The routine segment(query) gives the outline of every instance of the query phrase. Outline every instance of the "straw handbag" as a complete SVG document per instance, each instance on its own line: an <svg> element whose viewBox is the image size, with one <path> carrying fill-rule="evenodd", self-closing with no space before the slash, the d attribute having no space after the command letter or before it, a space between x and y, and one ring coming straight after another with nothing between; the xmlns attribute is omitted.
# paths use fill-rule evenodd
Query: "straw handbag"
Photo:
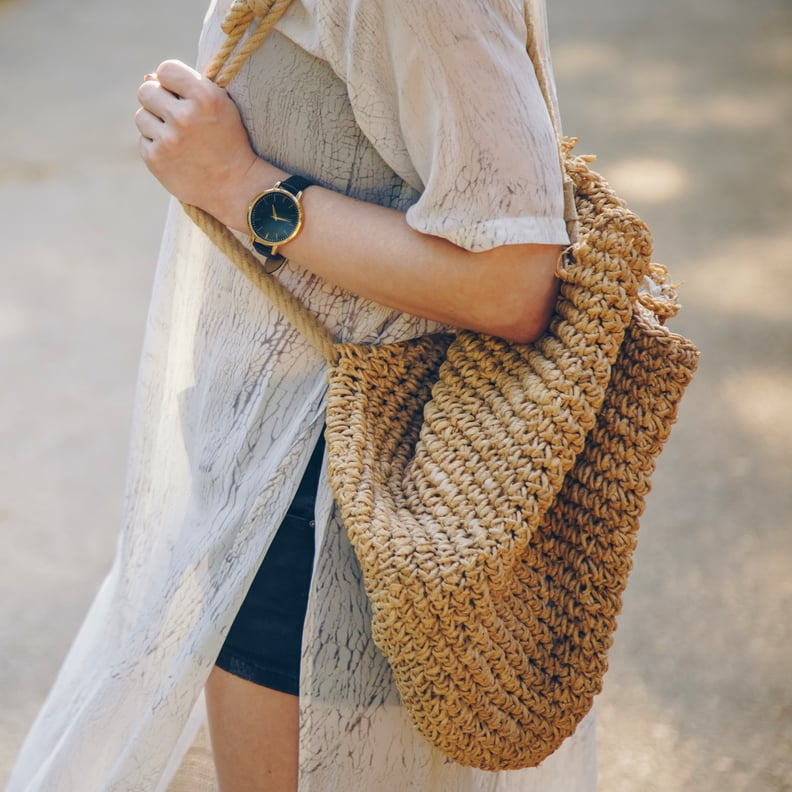
<svg viewBox="0 0 792 792"><path fill-rule="evenodd" d="M324 354L330 365L326 437L331 485L362 569L372 612L373 638L390 663L404 704L419 732L456 762L492 771L537 765L571 735L600 691L654 461L669 433L681 396L695 369L698 353L694 345L663 327L663 320L676 312L675 296L660 266L650 263L651 243L648 229L567 144L559 145L567 179L572 181L578 218L576 238L559 274L562 283L554 317L543 338L525 346L470 332L378 346L338 344L227 229L193 206L184 209ZM230 38L207 72L224 86L285 10L289 0L235 3L223 25Z"/></svg>

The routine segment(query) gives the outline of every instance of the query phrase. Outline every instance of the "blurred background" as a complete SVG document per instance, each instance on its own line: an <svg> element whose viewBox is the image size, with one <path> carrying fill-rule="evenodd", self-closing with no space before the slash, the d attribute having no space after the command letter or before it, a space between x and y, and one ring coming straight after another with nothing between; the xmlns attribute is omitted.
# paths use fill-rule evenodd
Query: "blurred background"
<svg viewBox="0 0 792 792"><path fill-rule="evenodd" d="M792 789L792 240L792 4L787 0L667 0L663 4L644 0L549 0L558 92L567 133L580 137L578 151L598 154L597 166L654 230L656 254L681 284L683 310L671 327L695 340L703 353L699 372L682 404L679 421L657 468L599 711L600 788L602 792L778 792ZM143 75L167 56L192 61L205 5L182 0L106 4L93 0L0 0L0 469L0 778L2 782L112 556L122 497L127 439L138 356L167 197L136 157L135 91Z"/></svg>

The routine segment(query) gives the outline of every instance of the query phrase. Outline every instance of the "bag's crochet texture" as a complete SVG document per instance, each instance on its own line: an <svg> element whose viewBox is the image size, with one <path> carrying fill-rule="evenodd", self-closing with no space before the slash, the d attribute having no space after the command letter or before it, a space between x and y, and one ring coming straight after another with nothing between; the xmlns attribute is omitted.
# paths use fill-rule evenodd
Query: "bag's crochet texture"
<svg viewBox="0 0 792 792"><path fill-rule="evenodd" d="M566 257L555 315L546 334L534 344L521 345L469 332L377 346L336 344L310 314L262 270L257 259L212 218L190 206L188 212L330 360L327 432L330 482L361 566L371 608L373 639L389 661L404 704L419 731L456 762L492 771L537 765L571 735L600 690L652 471L698 359L696 346L665 328L661 321L676 312L675 295L661 267L650 263L651 239L647 228L567 144L562 151L566 172L574 184L579 221L576 241ZM273 11L242 44L252 51L289 1L253 3ZM255 15L245 3L235 2L227 32L238 41ZM232 41L208 72L214 77L236 44Z"/></svg>
<svg viewBox="0 0 792 792"><path fill-rule="evenodd" d="M331 483L362 568L372 612L372 635L390 663L404 703L420 732L457 762L493 771L537 765L571 735L600 690L652 471L698 359L695 346L668 331L639 301L638 284L649 272L650 234L580 158L566 165L576 184L582 232L566 267L555 317L546 335L533 345L519 345L464 331L450 340L439 336L377 347L346 345L331 372L327 432Z"/></svg>

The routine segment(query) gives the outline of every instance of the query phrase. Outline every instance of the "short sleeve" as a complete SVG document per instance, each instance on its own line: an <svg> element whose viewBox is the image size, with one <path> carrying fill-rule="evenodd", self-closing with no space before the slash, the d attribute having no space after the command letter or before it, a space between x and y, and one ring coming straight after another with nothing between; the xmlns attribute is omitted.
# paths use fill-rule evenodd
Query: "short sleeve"
<svg viewBox="0 0 792 792"><path fill-rule="evenodd" d="M522 3L511 0L457 0L453 3L438 3L425 0L317 0L319 30L325 55L336 72L346 81L357 123L386 162L422 195L407 211L408 224L420 232L442 237L468 250L481 251L508 244L531 243L564 244L568 241L563 214L563 189L554 130L531 63L525 49L526 30Z"/></svg>

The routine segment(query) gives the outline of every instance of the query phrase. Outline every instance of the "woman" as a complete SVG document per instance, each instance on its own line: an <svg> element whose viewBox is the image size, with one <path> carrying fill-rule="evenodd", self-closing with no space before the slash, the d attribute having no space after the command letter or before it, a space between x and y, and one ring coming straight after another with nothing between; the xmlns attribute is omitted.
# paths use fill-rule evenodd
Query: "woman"
<svg viewBox="0 0 792 792"><path fill-rule="evenodd" d="M398 701L387 665L371 643L359 572L320 467L326 372L322 357L173 205L166 229L141 367L125 517L116 561L24 749L9 788L15 790L164 790L204 715L203 686L221 792L358 790L444 792L594 790L592 718L539 769L491 775L452 764L415 733ZM525 49L525 14L543 32L543 6L508 0L464 0L450 5L409 0L297 0L225 92L182 63L167 60L140 87L137 119L143 160L174 197L202 208L254 243L265 264L341 339L382 342L408 338L449 324L527 342L538 336L547 323L556 294L555 265L566 238L558 157L551 122ZM282 247L273 247L267 233L289 218L262 193L282 181L291 184L305 220L288 228ZM228 0L217 0L208 12L201 43L201 64L219 47Z"/></svg>

